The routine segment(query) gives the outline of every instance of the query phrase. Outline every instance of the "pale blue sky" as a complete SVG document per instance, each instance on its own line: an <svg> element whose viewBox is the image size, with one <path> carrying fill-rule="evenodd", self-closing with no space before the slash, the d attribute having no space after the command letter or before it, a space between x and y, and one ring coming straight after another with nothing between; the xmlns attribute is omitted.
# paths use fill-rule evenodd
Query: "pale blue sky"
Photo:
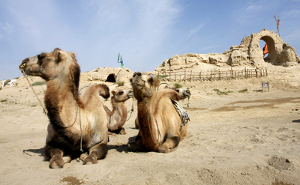
<svg viewBox="0 0 300 185"><path fill-rule="evenodd" d="M295 48L297 53L300 54L300 0L226 0L205 1L195 0L74 0L70 1L54 0L0 0L0 80L22 76L18 68L23 59L45 52L50 52L56 47L76 53L82 72L90 71L100 67L121 67L117 61L118 53L121 52L126 67L134 71L152 71L165 60L177 54L194 53L204 54L211 53L221 53L235 45L239 45L243 37L256 33L264 28L276 32L276 23L273 15L279 16L280 22L280 33L283 40Z"/></svg>

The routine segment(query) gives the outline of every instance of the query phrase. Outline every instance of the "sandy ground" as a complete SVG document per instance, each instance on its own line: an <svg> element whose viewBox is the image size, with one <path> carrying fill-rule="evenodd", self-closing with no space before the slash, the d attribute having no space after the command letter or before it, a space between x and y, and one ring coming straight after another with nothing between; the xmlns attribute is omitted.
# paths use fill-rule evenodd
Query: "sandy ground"
<svg viewBox="0 0 300 185"><path fill-rule="evenodd" d="M43 152L47 130L48 119L32 91L21 77L18 81L18 85L13 87L8 86L0 91L0 148L3 158L0 162L0 184L156 184L255 184L259 185L282 184L300 184L300 93L298 68L292 70L282 69L271 71L269 77L227 81L181 83L185 86L190 88L192 95L187 108L188 101L184 100L181 104L187 111L191 119L188 130L188 135L180 144L177 150L167 154L150 152L146 153L139 153L131 152L130 148L138 132L134 127L134 120L136 116L136 108L125 126L127 135L110 135L109 150L107 156L104 160L99 160L98 164L84 166L80 160L75 160L65 165L63 169L48 169L49 161L44 161ZM261 81L270 81L270 92L261 92ZM42 100L46 85L33 86ZM218 95L214 89L218 89L222 92L233 91L227 95ZM132 104L132 100L128 100L126 104L129 109ZM85 86L89 82L83 81L81 87Z"/></svg>

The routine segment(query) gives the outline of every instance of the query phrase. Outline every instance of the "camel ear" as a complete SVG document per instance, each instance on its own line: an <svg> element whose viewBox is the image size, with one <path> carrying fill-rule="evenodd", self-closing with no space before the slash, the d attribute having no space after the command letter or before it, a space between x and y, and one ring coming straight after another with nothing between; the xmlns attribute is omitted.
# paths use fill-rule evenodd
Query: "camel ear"
<svg viewBox="0 0 300 185"><path fill-rule="evenodd" d="M147 80L145 76L143 74L141 79L145 82L147 82Z"/></svg>
<svg viewBox="0 0 300 185"><path fill-rule="evenodd" d="M62 51L58 51L57 60L58 63L62 61L64 56L64 53Z"/></svg>
<svg viewBox="0 0 300 185"><path fill-rule="evenodd" d="M73 60L77 62L76 60L76 56L75 53L71 52L71 56Z"/></svg>
<svg viewBox="0 0 300 185"><path fill-rule="evenodd" d="M114 95L116 94L116 91L114 90L110 92Z"/></svg>
<svg viewBox="0 0 300 185"><path fill-rule="evenodd" d="M147 81L150 85L154 87L158 87L160 83L160 80L158 78L150 77Z"/></svg>

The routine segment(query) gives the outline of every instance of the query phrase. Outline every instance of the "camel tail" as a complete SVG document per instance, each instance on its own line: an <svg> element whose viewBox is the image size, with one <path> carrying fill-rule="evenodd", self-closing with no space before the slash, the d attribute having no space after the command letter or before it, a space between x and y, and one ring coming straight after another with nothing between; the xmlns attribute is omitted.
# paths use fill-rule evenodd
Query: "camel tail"
<svg viewBox="0 0 300 185"><path fill-rule="evenodd" d="M99 95L106 99L110 97L109 87L107 85L103 84L98 84L97 87L99 90Z"/></svg>

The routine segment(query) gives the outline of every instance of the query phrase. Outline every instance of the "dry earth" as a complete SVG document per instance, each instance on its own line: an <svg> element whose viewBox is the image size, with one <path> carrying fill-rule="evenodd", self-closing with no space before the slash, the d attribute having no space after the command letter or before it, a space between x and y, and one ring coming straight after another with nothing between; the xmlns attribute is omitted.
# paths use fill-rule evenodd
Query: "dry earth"
<svg viewBox="0 0 300 185"><path fill-rule="evenodd" d="M44 161L43 152L46 137L48 120L36 98L23 77L19 78L17 86L11 87L7 86L0 91L0 117L1 121L0 138L0 150L4 157L0 162L0 184L157 184L255 184L259 185L284 184L300 184L300 86L299 67L287 68L269 66L269 77L227 81L180 83L190 89L193 95L188 103L187 99L180 104L188 111L191 119L188 131L188 137L181 142L177 150L171 153L165 154L151 152L145 153L130 152L138 130L134 129L135 110L125 126L127 134L110 136L108 156L103 160L99 160L98 164L85 166L77 159L65 165L63 169L48 169L49 161ZM46 85L33 86L38 95L42 100ZM261 92L261 81L270 82L270 92ZM103 83L99 81L88 81L83 79L81 87L93 83ZM233 91L225 95L218 95L213 89L217 89L221 92ZM126 104L129 109L133 101L129 100ZM35 81L42 81L38 78L31 78ZM109 100L105 103L109 106Z"/></svg>

